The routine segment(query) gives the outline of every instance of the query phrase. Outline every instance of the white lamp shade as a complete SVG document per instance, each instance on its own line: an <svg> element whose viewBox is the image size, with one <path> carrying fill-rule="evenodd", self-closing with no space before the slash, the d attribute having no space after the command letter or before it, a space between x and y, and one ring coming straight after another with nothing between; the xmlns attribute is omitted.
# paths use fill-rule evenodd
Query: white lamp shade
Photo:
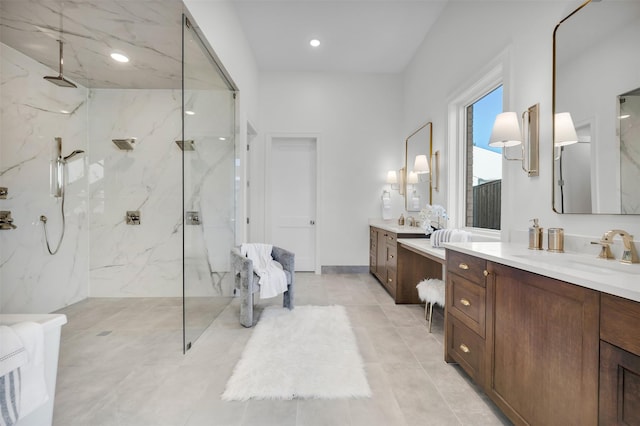
<svg viewBox="0 0 640 426"><path fill-rule="evenodd" d="M564 112L560 113L556 113L554 123L554 146L563 146L573 144L578 142L577 134L571 116L569 112Z"/></svg>
<svg viewBox="0 0 640 426"><path fill-rule="evenodd" d="M518 115L514 112L504 112L497 115L493 127L488 145L492 147L508 147L517 145L523 142L519 124Z"/></svg>
<svg viewBox="0 0 640 426"><path fill-rule="evenodd" d="M430 169L429 168L429 164L426 155L418 155L415 157L414 168L414 172L418 174L429 173Z"/></svg>
<svg viewBox="0 0 640 426"><path fill-rule="evenodd" d="M388 171L386 181L386 183L391 184L397 184L398 182L396 171Z"/></svg>
<svg viewBox="0 0 640 426"><path fill-rule="evenodd" d="M407 181L408 184L417 184L418 182L418 175L416 172L412 171L411 171L408 176Z"/></svg>

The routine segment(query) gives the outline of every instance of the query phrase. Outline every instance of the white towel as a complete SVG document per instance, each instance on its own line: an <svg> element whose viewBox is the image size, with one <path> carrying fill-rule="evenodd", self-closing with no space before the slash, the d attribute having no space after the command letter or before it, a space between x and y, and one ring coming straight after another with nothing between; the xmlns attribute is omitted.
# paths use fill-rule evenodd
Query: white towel
<svg viewBox="0 0 640 426"><path fill-rule="evenodd" d="M472 236L471 232L466 231L457 229L440 229L442 230L437 230L432 233L430 238L432 247L441 247L443 243L450 242L470 242Z"/></svg>
<svg viewBox="0 0 640 426"><path fill-rule="evenodd" d="M41 324L33 322L23 322L10 326L20 339L28 355L28 362L20 368L22 382L19 414L21 418L29 414L49 400L46 386L44 364L44 332Z"/></svg>
<svg viewBox="0 0 640 426"><path fill-rule="evenodd" d="M20 416L20 408L22 377L20 369L28 363L28 354L20 338L12 328L8 326L0 326L0 411L2 415L0 417L0 426L11 426L15 424Z"/></svg>
<svg viewBox="0 0 640 426"><path fill-rule="evenodd" d="M255 273L260 277L259 281L260 287L260 298L263 299L274 297L287 291L287 282L286 275L279 264L272 259L271 254L273 246L269 244L264 244L254 243L252 244L242 244L241 249L241 254L252 260Z"/></svg>
<svg viewBox="0 0 640 426"><path fill-rule="evenodd" d="M28 362L28 355L21 340L11 327L2 325L4 326L0 326L0 377L24 365Z"/></svg>

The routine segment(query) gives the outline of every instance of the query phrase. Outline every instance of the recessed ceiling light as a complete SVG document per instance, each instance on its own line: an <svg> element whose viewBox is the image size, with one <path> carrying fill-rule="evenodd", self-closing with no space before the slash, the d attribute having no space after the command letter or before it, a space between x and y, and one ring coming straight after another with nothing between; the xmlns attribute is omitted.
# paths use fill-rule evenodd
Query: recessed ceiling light
<svg viewBox="0 0 640 426"><path fill-rule="evenodd" d="M124 63L129 62L129 58L122 54L113 52L115 53L111 53L110 57L116 61Z"/></svg>
<svg viewBox="0 0 640 426"><path fill-rule="evenodd" d="M320 42L318 39L311 39L309 43L312 47L316 47L320 46L321 43Z"/></svg>
<svg viewBox="0 0 640 426"><path fill-rule="evenodd" d="M187 115L195 115L195 112L190 110L186 110L185 113Z"/></svg>
<svg viewBox="0 0 640 426"><path fill-rule="evenodd" d="M226 137L219 137L220 142L221 141L225 141L226 139Z"/></svg>
<svg viewBox="0 0 640 426"><path fill-rule="evenodd" d="M61 113L66 114L70 114L70 111L66 110L60 110Z"/></svg>
<svg viewBox="0 0 640 426"><path fill-rule="evenodd" d="M619 119L625 119L630 117L630 114L627 114L619 116Z"/></svg>

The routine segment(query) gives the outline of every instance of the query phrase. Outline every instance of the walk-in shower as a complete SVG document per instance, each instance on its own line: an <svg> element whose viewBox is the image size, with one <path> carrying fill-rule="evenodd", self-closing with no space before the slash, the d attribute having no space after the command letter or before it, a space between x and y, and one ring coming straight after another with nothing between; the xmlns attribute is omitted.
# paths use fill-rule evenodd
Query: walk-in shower
<svg viewBox="0 0 640 426"><path fill-rule="evenodd" d="M2 156L0 160L0 186L9 188L10 198L1 201L2 210L10 211L14 229L0 234L0 310L9 313L47 313L88 298L146 297L180 310L175 329L182 331L182 340L176 335L166 341L186 350L231 301L233 284L229 273L229 249L235 244L237 192L235 150L236 90L203 37L181 2L172 0L117 1L85 0L78 2L0 1L0 82L3 92L0 98ZM125 212L136 211L144 220L134 227L127 225ZM130 57L129 63L116 63L109 55L116 50ZM174 142L185 141L179 149ZM219 135L231 135L223 141ZM126 32L119 29L126 22Z"/></svg>

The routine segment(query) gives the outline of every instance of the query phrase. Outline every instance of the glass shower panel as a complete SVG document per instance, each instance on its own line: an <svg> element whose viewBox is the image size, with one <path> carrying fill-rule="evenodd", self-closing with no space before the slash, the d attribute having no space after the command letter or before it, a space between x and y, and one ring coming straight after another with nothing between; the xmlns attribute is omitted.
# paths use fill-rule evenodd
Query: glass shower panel
<svg viewBox="0 0 640 426"><path fill-rule="evenodd" d="M183 167L183 276L184 312L184 347L185 353L200 335L229 303L233 295L233 278L230 272L229 252L235 241L235 93L231 84L225 77L190 21L185 17L183 21L183 140L175 142L182 151Z"/></svg>

